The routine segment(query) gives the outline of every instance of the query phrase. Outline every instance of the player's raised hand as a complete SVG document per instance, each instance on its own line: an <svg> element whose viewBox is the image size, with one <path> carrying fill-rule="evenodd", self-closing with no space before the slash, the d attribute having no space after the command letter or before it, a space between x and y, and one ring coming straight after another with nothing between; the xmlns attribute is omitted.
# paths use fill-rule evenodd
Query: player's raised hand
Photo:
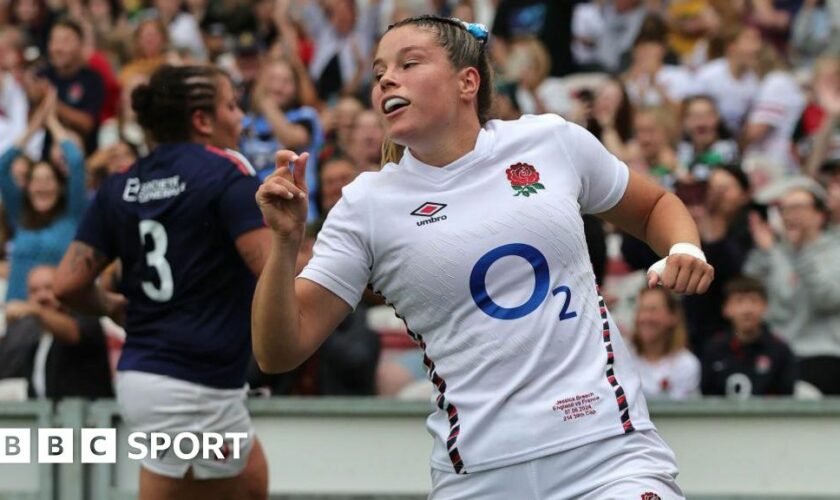
<svg viewBox="0 0 840 500"><path fill-rule="evenodd" d="M276 165L276 170L264 180L256 195L256 200L262 212L266 224L273 230L282 235L289 235L300 231L306 222L308 211L308 193L305 178L306 166L309 154L305 153L299 155L291 150L282 150L277 152L275 157ZM288 167L291 162L295 163L293 171Z"/></svg>
<svg viewBox="0 0 840 500"><path fill-rule="evenodd" d="M661 284L665 288L679 294L701 294L707 291L714 278L714 268L699 257L685 253L673 253L650 267L647 277L649 289Z"/></svg>

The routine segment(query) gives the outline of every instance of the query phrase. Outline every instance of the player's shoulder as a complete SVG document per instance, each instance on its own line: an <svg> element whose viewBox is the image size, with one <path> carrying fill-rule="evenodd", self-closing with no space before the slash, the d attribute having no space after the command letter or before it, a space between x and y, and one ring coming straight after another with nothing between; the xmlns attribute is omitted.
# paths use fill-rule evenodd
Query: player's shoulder
<svg viewBox="0 0 840 500"><path fill-rule="evenodd" d="M256 177L256 171L245 156L238 152L232 149L220 148L210 145L206 145L198 149L199 154L218 164L224 174L233 174L248 177Z"/></svg>
<svg viewBox="0 0 840 500"><path fill-rule="evenodd" d="M558 138L562 139L566 136L574 132L575 128L580 127L556 114L550 113L536 115L523 115L515 120L489 120L485 126L486 130L492 134L495 142L505 141L522 142L525 138L531 140L535 139L539 140L543 138L554 140Z"/></svg>

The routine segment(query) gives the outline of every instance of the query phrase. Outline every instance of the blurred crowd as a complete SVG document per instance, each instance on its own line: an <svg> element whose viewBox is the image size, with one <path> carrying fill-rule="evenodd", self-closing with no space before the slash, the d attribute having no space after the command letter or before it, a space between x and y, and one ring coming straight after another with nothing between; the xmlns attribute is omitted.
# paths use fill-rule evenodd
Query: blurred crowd
<svg viewBox="0 0 840 500"><path fill-rule="evenodd" d="M5 284L5 320L0 346L0 399L112 395L111 376L125 332L109 319L86 317L64 308L50 291L53 275L92 194L107 175L128 167L151 147L130 106L131 91L163 64L206 63L223 68L234 82L245 117L239 150L263 178L273 169L273 153L281 147L309 153L310 226L298 260L299 270L307 263L321 221L359 172L379 170L383 128L369 101L372 55L379 37L390 24L408 16L431 13L486 24L492 33L489 47L496 70L494 116L513 120L523 114L556 113L585 127L629 167L651 176L686 202L700 229L703 250L716 271L716 280L706 296L676 297L660 289L644 290L646 268L659 258L644 244L591 217L584 217L590 254L602 292L635 355L647 397L681 399L703 395L815 397L840 394L840 0L3 0L0 6L0 276ZM389 307L371 293L308 362L290 374L268 376L253 366L249 379L255 395L376 395L426 399L432 392L419 351ZM107 272L101 279L117 289L119 273Z"/></svg>

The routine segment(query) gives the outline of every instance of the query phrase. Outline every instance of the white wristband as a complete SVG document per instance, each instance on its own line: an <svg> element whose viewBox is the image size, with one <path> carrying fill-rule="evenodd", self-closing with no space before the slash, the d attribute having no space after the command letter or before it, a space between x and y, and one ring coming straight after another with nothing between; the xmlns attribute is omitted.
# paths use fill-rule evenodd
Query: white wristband
<svg viewBox="0 0 840 500"><path fill-rule="evenodd" d="M691 243L675 243L671 248L669 252L669 256L676 254L686 254L694 257L701 260L705 263L707 262L704 252L700 248L695 245Z"/></svg>
<svg viewBox="0 0 840 500"><path fill-rule="evenodd" d="M672 246L669 252L669 256L677 254L684 254L692 256L704 262L707 262L705 255L702 250L692 243L677 243ZM666 265L667 257L661 259L649 267L647 274L654 272L661 277L663 275Z"/></svg>

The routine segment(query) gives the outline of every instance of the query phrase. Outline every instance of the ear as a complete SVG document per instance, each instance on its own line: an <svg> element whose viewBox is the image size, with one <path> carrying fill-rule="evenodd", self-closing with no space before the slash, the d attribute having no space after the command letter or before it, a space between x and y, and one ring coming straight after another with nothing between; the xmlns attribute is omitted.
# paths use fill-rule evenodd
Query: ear
<svg viewBox="0 0 840 500"><path fill-rule="evenodd" d="M194 110L190 119L192 128L195 132L197 134L201 136L210 136L213 134L214 126L214 119L210 114L202 110Z"/></svg>
<svg viewBox="0 0 840 500"><path fill-rule="evenodd" d="M459 71L459 89L461 98L465 100L472 100L477 96L481 83L481 79L477 69L473 67L468 67Z"/></svg>

